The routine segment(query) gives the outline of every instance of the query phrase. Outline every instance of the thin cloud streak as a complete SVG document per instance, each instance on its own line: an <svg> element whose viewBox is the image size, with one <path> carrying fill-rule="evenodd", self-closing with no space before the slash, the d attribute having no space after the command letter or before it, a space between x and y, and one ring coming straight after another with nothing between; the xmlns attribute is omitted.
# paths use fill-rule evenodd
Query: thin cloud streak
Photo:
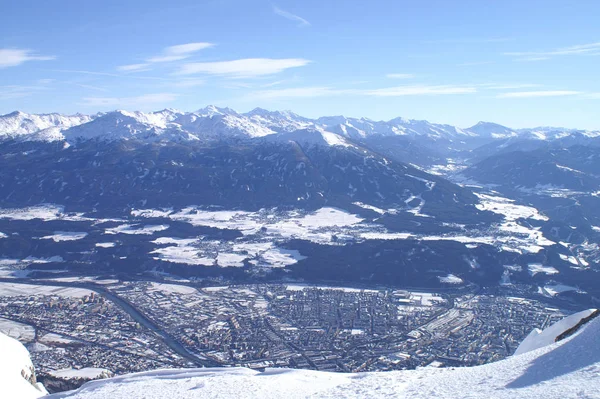
<svg viewBox="0 0 600 399"><path fill-rule="evenodd" d="M194 42L166 47L161 54L156 56L145 59L144 63L129 64L120 66L117 67L117 70L127 72L137 72L147 70L153 64L180 61L189 58L195 53L201 50L213 47L216 45L215 44L206 42Z"/></svg>
<svg viewBox="0 0 600 399"><path fill-rule="evenodd" d="M540 87L543 85L537 84L526 83L518 84L520 83L514 84L508 84L488 83L478 84L477 86L487 89L494 90L512 90L528 88Z"/></svg>
<svg viewBox="0 0 600 399"><path fill-rule="evenodd" d="M131 72L136 71L136 72L148 70L150 65L149 63L140 63L138 64L132 64L119 66L118 65L117 70L125 72Z"/></svg>
<svg viewBox="0 0 600 399"><path fill-rule="evenodd" d="M496 96L496 98L530 98L549 97L570 96L582 94L583 93L579 91L563 90L546 90L544 91L531 91L515 92L503 93Z"/></svg>
<svg viewBox="0 0 600 399"><path fill-rule="evenodd" d="M46 56L36 55L32 50L26 49L17 49L5 48L0 50L0 68L12 67L17 66L29 61L45 61L54 60L57 58L54 56Z"/></svg>
<svg viewBox="0 0 600 399"><path fill-rule="evenodd" d="M286 69L300 67L307 65L312 61L297 58L283 59L253 58L241 59L229 61L190 63L182 65L174 75L187 75L200 74L217 75L236 78L245 78L272 75L282 72Z"/></svg>
<svg viewBox="0 0 600 399"><path fill-rule="evenodd" d="M386 74L386 78L393 79L410 79L415 78L415 75L414 74L406 73L388 73L390 74Z"/></svg>
<svg viewBox="0 0 600 399"><path fill-rule="evenodd" d="M87 75L100 76L114 77L119 78L133 79L146 80L165 81L169 81L169 79L158 77L142 76L130 75L118 74L103 72L80 70L51 69L46 71L66 73L74 73Z"/></svg>
<svg viewBox="0 0 600 399"><path fill-rule="evenodd" d="M78 83L71 83L74 85L83 88L95 91L106 92L110 91L109 90L105 88L91 85Z"/></svg>
<svg viewBox="0 0 600 399"><path fill-rule="evenodd" d="M460 63L456 65L458 66L477 66L493 64L496 62L492 61L477 61L475 62L470 62Z"/></svg>
<svg viewBox="0 0 600 399"><path fill-rule="evenodd" d="M383 97L413 96L418 95L445 95L468 94L476 93L477 89L472 86L451 86L447 85L435 86L418 86L401 86L379 89L365 91L364 94L372 96Z"/></svg>
<svg viewBox="0 0 600 399"><path fill-rule="evenodd" d="M310 98L328 96L333 96L343 94L350 92L349 90L338 90L327 87L302 87L298 88L292 88L268 90L257 91L252 93L247 96L248 99L255 99L270 100L284 98Z"/></svg>
<svg viewBox="0 0 600 399"><path fill-rule="evenodd" d="M438 43L459 44L467 44L474 43L472 44L483 43L498 43L512 41L515 39L507 37L487 38L478 38L472 37L470 38L452 38L446 39L426 40L421 42L424 43L434 44Z"/></svg>
<svg viewBox="0 0 600 399"><path fill-rule="evenodd" d="M477 93L476 87L458 86L413 86L401 86L384 88L367 90L355 89L338 89L327 87L303 87L255 91L247 96L248 99L268 99L291 98L305 98L331 96L346 95L386 97L419 96L451 95L468 94Z"/></svg>
<svg viewBox="0 0 600 399"><path fill-rule="evenodd" d="M174 93L153 93L139 96L127 97L87 97L82 99L82 105L91 107L104 108L128 108L130 107L140 109L154 106L175 101L177 99L178 95Z"/></svg>
<svg viewBox="0 0 600 399"><path fill-rule="evenodd" d="M278 15L287 19L298 23L297 27L304 27L311 26L310 22L309 22L305 19L299 16L274 6L273 8L273 12Z"/></svg>
<svg viewBox="0 0 600 399"><path fill-rule="evenodd" d="M600 54L600 42L594 42L585 44L569 46L548 51L511 52L507 52L503 55L517 57L517 61L540 61L549 59L557 56L580 55L596 55Z"/></svg>
<svg viewBox="0 0 600 399"><path fill-rule="evenodd" d="M20 98L28 97L35 94L47 89L47 87L41 86L31 86L11 85L6 86L0 86L0 101L17 99Z"/></svg>

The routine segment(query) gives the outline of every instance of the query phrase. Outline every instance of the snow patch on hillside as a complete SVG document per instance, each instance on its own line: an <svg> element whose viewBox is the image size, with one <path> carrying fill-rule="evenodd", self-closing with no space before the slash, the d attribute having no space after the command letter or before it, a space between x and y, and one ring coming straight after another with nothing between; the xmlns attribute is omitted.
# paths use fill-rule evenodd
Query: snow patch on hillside
<svg viewBox="0 0 600 399"><path fill-rule="evenodd" d="M439 277L438 278L441 283L454 284L462 284L464 281L460 278L452 274L448 274L447 276L443 276Z"/></svg>
<svg viewBox="0 0 600 399"><path fill-rule="evenodd" d="M71 241L79 240L85 238L88 234L85 232L73 232L59 231L55 231L54 234L41 237L39 239L44 239L53 240L54 242Z"/></svg>
<svg viewBox="0 0 600 399"><path fill-rule="evenodd" d="M528 265L528 269L531 276L534 276L539 273L550 275L554 274L558 274L559 272L556 268L549 266L544 266L543 264L539 263L533 263Z"/></svg>
<svg viewBox="0 0 600 399"><path fill-rule="evenodd" d="M145 226L137 225L124 224L111 228L105 229L105 234L118 234L141 235L151 235L157 232L163 231L169 228L169 225L143 225Z"/></svg>

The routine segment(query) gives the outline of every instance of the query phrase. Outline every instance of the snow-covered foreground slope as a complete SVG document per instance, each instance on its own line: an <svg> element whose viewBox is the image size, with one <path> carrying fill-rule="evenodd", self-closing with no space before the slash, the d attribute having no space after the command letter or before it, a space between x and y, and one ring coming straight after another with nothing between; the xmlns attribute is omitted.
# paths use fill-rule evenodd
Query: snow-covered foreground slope
<svg viewBox="0 0 600 399"><path fill-rule="evenodd" d="M350 374L329 373L303 370L269 369L263 373L241 368L165 370L134 374L116 378L88 383L76 391L48 396L47 399L67 398L71 399L168 398L352 398L386 397L414 399L423 398L469 398L473 399L512 398L534 399L596 398L600 397L600 319L594 319L578 333L560 342L491 364L469 368L425 368L408 371Z"/></svg>
<svg viewBox="0 0 600 399"><path fill-rule="evenodd" d="M47 393L41 384L34 384L35 379L33 366L26 348L16 340L0 333L0 397L10 399L23 399L38 398Z"/></svg>
<svg viewBox="0 0 600 399"><path fill-rule="evenodd" d="M563 319L542 331L542 330L535 328L521 343L515 352L515 355L519 355L552 344L564 332L574 327L584 319L596 313L596 309L589 309L571 315Z"/></svg>

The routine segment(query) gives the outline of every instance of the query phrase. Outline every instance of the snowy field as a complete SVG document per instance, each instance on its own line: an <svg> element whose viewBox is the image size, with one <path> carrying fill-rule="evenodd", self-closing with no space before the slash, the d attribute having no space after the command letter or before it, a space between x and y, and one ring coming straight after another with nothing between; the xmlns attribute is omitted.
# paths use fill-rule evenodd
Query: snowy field
<svg viewBox="0 0 600 399"><path fill-rule="evenodd" d="M560 272L555 268L550 266L544 266L543 264L537 263L533 263L528 265L528 269L531 276L533 276L539 273L550 275L557 274Z"/></svg>
<svg viewBox="0 0 600 399"><path fill-rule="evenodd" d="M449 275L437 277L441 283L452 284L462 284L464 281L460 278L452 274L447 274Z"/></svg>
<svg viewBox="0 0 600 399"><path fill-rule="evenodd" d="M509 221L513 221L521 218L548 221L547 217L539 213L539 211L535 208L527 206L514 204L515 201L507 198L476 193L480 200L480 202L477 206L478 209L483 210L490 211L504 216L505 220Z"/></svg>
<svg viewBox="0 0 600 399"><path fill-rule="evenodd" d="M35 295L54 296L71 297L78 298L90 295L93 291L81 288L61 287L54 286L36 285L0 282L0 296L10 297L23 296L31 296Z"/></svg>
<svg viewBox="0 0 600 399"><path fill-rule="evenodd" d="M83 217L81 213L65 213L63 206L52 204L43 204L41 205L23 208L7 209L0 209L0 219L19 220L29 220L40 219L45 221L60 220L74 221L89 220Z"/></svg>
<svg viewBox="0 0 600 399"><path fill-rule="evenodd" d="M485 244L518 253L537 253L545 247L555 245L553 241L547 239L539 229L520 221L527 219L544 221L548 219L534 208L515 204L509 199L484 195L480 195L481 202L478 207L482 210L487 210L504 215L504 221L493 226L486 232L490 235L482 235L477 231L469 231L460 225L450 225L458 231L441 235L428 235L391 231L380 225L363 219L342 209L326 207L310 213L303 213L299 210L295 211L262 210L257 212L235 211L213 211L195 207L189 207L177 212L173 210L134 210L131 214L137 217L152 218L158 215L200 226L237 230L243 234L246 241L254 243L257 239L270 242L277 240L301 239L324 245L337 245L351 241L358 242L368 240L411 240L433 241L440 240L455 241L471 245ZM196 254L194 242L172 241L173 248L160 248L155 251L158 259L179 263L213 265L207 260L216 258L202 254ZM358 202L354 205L380 213L393 213L398 210L385 210ZM295 254L288 260L270 264L276 267L295 263L299 258ZM418 216L427 217L419 213L423 204L421 203L409 211ZM209 245L205 241L201 246L205 247ZM230 266L236 262L227 262Z"/></svg>
<svg viewBox="0 0 600 399"><path fill-rule="evenodd" d="M41 237L39 239L44 239L53 240L54 242L71 241L79 240L85 238L88 234L85 232L73 232L59 231L55 231L54 234Z"/></svg>
<svg viewBox="0 0 600 399"><path fill-rule="evenodd" d="M18 340L23 343L32 342L35 337L35 328L32 326L14 321L9 319L4 318L0 318L0 332L13 338Z"/></svg>
<svg viewBox="0 0 600 399"><path fill-rule="evenodd" d="M111 228L105 229L105 234L115 234L146 235L151 235L157 232L163 231L168 229L170 225L137 225L124 224Z"/></svg>
<svg viewBox="0 0 600 399"><path fill-rule="evenodd" d="M203 241L199 239L183 239L171 237L161 237L151 242L158 245L167 245L158 248L151 252L154 258L161 261L194 265L228 267L242 267L246 261L255 266L264 267L285 267L306 258L297 251L277 247L271 242L232 242L211 240Z"/></svg>
<svg viewBox="0 0 600 399"><path fill-rule="evenodd" d="M130 220L100 219L88 217L83 214L66 213L62 206L49 204L17 209L0 209L0 218L15 220L42 220L87 221L108 236L115 236L115 240L109 239L101 240L91 245L98 250L120 246L119 235L148 236L148 240L156 246L149 252L150 257L158 261L196 266L239 267L249 264L256 267L273 268L284 268L305 259L309 255L285 247L286 242L295 239L308 241L322 245L339 245L375 240L455 241L472 248L482 245L490 245L502 250L521 254L536 253L555 243L544 236L539 227L531 226L528 221L546 221L546 217L533 207L515 204L511 199L485 194L478 194L480 203L476 206L481 210L490 211L504 216L502 221L482 230L468 228L462 224L442 223L443 227L452 231L442 234L420 234L407 231L393 231L378 223L342 209L331 207L324 207L312 212L299 209L294 210L264 209L254 212L191 206L179 210L171 209L136 209L130 211ZM239 231L243 236L234 240L212 240L201 236L191 237L155 237L171 229L164 219L183 222L198 226ZM355 206L383 215L407 212L419 217L430 217L421 213L425 202L420 195L413 195L407 201L406 208L384 209L356 201ZM41 263L47 260L30 258L0 260L0 274L6 276L17 276L23 268L32 263ZM38 238L58 242L85 239L89 233L82 231L54 231L54 233ZM426 189L432 189L435 182L413 177L425 183ZM119 222L115 227L103 227L97 226L108 221ZM580 256L576 261L585 266L586 260ZM1 237L7 238L8 234L3 232ZM574 259L566 258L572 264Z"/></svg>

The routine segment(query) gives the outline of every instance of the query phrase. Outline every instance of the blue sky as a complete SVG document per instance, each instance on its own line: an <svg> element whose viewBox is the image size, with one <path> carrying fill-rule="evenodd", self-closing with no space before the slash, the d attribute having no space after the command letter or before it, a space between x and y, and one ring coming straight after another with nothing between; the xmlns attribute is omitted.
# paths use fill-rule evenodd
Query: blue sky
<svg viewBox="0 0 600 399"><path fill-rule="evenodd" d="M470 1L350 1L255 1L251 0L193 1L16 1L0 0L0 114L18 109L28 112L88 113L118 109L151 111L169 107L190 111L211 104L247 111L258 106L269 109L290 109L305 116L338 115L388 119L399 116L467 126L484 119L517 128L545 125L600 129L600 24L600 2L594 0L564 1Z"/></svg>

